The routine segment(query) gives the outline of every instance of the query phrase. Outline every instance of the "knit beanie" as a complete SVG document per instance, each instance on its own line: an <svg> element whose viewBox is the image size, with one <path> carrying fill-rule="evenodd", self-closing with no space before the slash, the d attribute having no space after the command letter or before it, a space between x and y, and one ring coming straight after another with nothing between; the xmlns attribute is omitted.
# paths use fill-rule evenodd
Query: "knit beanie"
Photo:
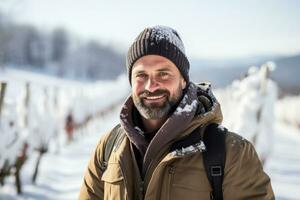
<svg viewBox="0 0 300 200"><path fill-rule="evenodd" d="M155 27L146 28L140 33L131 46L128 51L126 60L126 64L128 72L130 85L131 83L131 77L132 67L137 60L143 56L150 55L157 55L162 56L168 59L174 63L179 70L183 77L188 84L189 80L189 62L185 54L185 51L183 43L177 31L169 27L163 26L153 26Z"/></svg>

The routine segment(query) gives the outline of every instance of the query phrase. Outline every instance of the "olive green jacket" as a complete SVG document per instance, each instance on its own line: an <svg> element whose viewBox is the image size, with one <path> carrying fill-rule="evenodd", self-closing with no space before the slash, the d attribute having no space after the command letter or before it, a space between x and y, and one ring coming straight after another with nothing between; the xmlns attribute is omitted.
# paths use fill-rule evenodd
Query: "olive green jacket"
<svg viewBox="0 0 300 200"><path fill-rule="evenodd" d="M144 183L142 182L139 173L130 141L125 137L115 152L113 150L106 169L103 173L101 169L103 162L103 153L104 147L107 141L108 133L100 141L88 165L84 178L84 182L80 192L79 199L97 199L134 200L138 199L153 200L180 200L184 199L193 200L199 199L206 200L210 200L210 194L212 190L204 168L202 152L194 152L187 155L177 155L173 152L164 152L162 158L148 170L150 175L146 174ZM263 171L262 165L258 158L256 151L250 142L233 133L228 132L226 138L226 162L224 171L223 192L224 200L244 200L248 199L255 200L270 200L275 198L272 189L270 179L267 174Z"/></svg>

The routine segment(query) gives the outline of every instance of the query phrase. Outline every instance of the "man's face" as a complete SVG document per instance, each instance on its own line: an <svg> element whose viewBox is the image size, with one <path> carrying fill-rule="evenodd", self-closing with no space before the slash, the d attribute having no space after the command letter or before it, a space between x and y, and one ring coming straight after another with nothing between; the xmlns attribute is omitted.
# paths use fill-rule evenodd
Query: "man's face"
<svg viewBox="0 0 300 200"><path fill-rule="evenodd" d="M186 87L186 83L175 64L169 60L161 56L153 55L148 55L142 57L135 62L132 69L131 79L132 85L132 95L134 103L136 107L142 116L146 119L160 119L164 118L169 115L171 110L177 104L180 99L182 95L182 90Z"/></svg>

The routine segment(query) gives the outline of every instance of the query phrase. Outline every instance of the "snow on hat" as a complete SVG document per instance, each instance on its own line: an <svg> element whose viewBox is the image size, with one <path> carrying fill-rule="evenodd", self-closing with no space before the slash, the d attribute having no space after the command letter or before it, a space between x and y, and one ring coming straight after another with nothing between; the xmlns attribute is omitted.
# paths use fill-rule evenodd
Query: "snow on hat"
<svg viewBox="0 0 300 200"><path fill-rule="evenodd" d="M128 51L126 60L126 64L128 72L130 84L131 82L131 75L132 67L137 60L143 56L150 55L157 55L162 56L172 61L176 65L183 77L188 84L189 80L189 62L185 54L185 51L183 43L177 31L169 27L163 26L153 26L155 27L146 28L140 33L131 46Z"/></svg>

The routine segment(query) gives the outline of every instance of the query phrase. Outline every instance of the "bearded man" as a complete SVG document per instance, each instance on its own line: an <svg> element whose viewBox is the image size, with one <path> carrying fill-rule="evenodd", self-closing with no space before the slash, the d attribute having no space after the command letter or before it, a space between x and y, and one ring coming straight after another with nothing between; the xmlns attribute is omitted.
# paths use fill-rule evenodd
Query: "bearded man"
<svg viewBox="0 0 300 200"><path fill-rule="evenodd" d="M79 199L101 199L156 200L180 200L184 199L193 200L225 199L229 200L240 199L255 199L259 200L274 199L269 176L264 172L260 161L254 148L251 143L234 133L226 132L224 142L224 165L212 169L212 176L222 176L219 188L213 187L216 183L210 181L206 171L203 156L206 151L210 152L202 138L204 134L213 134L213 129L206 129L212 124L221 125L222 117L220 105L212 93L210 85L205 83L197 85L189 80L189 62L186 56L183 43L178 33L173 28L162 26L155 26L142 30L129 49L127 56L127 69L131 86L131 94L124 104L120 113L120 124L101 138L89 163L85 174L83 184L80 192ZM188 140L188 145L179 146ZM219 147L212 146L212 150ZM220 180L213 177L212 180Z"/></svg>

